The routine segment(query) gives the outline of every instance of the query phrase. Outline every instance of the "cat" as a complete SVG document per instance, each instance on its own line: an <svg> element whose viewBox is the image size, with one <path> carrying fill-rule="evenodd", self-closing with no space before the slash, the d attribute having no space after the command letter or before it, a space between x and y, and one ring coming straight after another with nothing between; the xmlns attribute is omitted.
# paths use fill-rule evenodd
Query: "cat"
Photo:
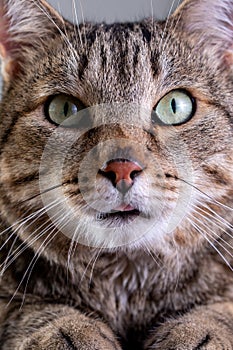
<svg viewBox="0 0 233 350"><path fill-rule="evenodd" d="M97 350L161 349L194 350L233 349L233 257L232 253L233 191L233 159L232 132L233 110L233 0L185 0L166 21L144 20L132 23L97 24L91 23L73 24L67 21L44 0L0 0L0 50L4 83L0 111L0 225L1 229L0 336L0 350L64 349Z"/></svg>

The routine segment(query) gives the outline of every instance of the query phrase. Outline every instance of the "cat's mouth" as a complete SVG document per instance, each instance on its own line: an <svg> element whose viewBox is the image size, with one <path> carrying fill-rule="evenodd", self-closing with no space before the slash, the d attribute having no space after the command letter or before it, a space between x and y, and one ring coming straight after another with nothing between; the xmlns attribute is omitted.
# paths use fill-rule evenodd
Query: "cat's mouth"
<svg viewBox="0 0 233 350"><path fill-rule="evenodd" d="M117 218L127 219L128 218L133 218L139 216L141 214L139 210L135 209L134 210L126 211L113 211L106 213L101 213L99 214L100 218L104 219Z"/></svg>
<svg viewBox="0 0 233 350"><path fill-rule="evenodd" d="M97 218L98 221L103 221L111 223L120 224L127 224L132 222L138 217L142 215L143 215L141 211L129 205L122 205L108 212L98 213Z"/></svg>

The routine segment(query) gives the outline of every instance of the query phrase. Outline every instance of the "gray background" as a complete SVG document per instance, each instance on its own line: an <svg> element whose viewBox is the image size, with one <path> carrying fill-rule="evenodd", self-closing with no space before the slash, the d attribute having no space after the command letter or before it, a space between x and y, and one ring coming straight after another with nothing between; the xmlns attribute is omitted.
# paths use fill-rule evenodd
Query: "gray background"
<svg viewBox="0 0 233 350"><path fill-rule="evenodd" d="M104 21L108 23L116 21L132 21L151 16L160 19L167 17L170 11L174 10L181 0L111 0L48 0L50 4L60 11L65 17L71 20L75 12L74 9L74 2L76 5L76 10L79 20L82 21L83 19L97 22Z"/></svg>
<svg viewBox="0 0 233 350"><path fill-rule="evenodd" d="M88 21L100 22L103 21L110 23L116 21L132 21L141 19L147 17L153 17L156 19L163 19L173 12L182 0L46 0L66 18L74 22L75 14L76 13L79 22ZM1 78L0 76L0 97L1 95ZM76 11L74 9L74 3L76 7Z"/></svg>

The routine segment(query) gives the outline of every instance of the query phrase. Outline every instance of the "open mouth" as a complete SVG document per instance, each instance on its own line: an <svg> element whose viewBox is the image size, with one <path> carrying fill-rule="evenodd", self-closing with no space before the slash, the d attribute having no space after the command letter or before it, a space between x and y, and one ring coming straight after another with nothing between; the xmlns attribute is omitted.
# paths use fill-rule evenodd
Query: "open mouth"
<svg viewBox="0 0 233 350"><path fill-rule="evenodd" d="M108 221L112 223L117 223L126 224L131 222L135 220L141 213L140 211L136 209L132 209L132 210L123 211L119 210L113 210L107 213L98 213L97 218L98 221Z"/></svg>

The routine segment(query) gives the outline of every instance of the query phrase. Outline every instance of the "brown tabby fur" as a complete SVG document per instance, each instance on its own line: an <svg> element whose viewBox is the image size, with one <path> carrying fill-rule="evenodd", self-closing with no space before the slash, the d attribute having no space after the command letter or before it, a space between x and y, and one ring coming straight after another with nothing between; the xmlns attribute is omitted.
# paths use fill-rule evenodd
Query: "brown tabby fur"
<svg viewBox="0 0 233 350"><path fill-rule="evenodd" d="M103 350L121 349L202 350L233 349L233 260L232 256L233 158L232 133L233 111L233 0L186 0L168 21L159 23L148 20L137 23L101 25L86 23L76 27L64 20L43 0L0 0L0 51L2 56L4 84L1 107L0 148L0 218L1 236L0 337L0 350L53 349ZM150 125L150 111L167 92L179 88L188 90L196 100L196 112L191 121L173 128L187 148L193 174L193 183L188 185L194 194L190 199L187 213L174 231L163 235L158 228L135 243L113 249L97 249L78 244L70 255L70 239L50 225L46 213L21 225L16 222L43 207L39 185L39 169L45 144L56 128L44 115L44 105L50 96L61 93L76 97L87 107L105 103L124 102L140 104L147 112L142 128L123 124L133 117L132 110L119 115L118 124L97 128L86 134L72 148L66 160L63 178L65 195L73 194L72 203L83 216L87 215L84 209L85 203L78 191L77 175L82 158L95 146L110 136L118 140L116 150L100 150L97 159L105 152L107 161L112 153L125 147L122 138L131 145L136 141L140 149L146 149L145 157L132 147L127 150L127 156L137 159L145 165L145 169L131 190L145 210L153 203L155 193L162 194L167 202L173 203L182 182L165 147L168 128ZM96 180L103 197L113 192L112 183L98 174ZM158 174L154 159L162 165L164 186L159 188L155 180ZM63 155L67 139L64 132L62 147L52 152L51 163ZM48 225L47 231L40 237L37 229ZM32 242L33 232L37 232L37 239ZM143 185L147 178L149 191ZM53 240L44 241L52 233Z"/></svg>

